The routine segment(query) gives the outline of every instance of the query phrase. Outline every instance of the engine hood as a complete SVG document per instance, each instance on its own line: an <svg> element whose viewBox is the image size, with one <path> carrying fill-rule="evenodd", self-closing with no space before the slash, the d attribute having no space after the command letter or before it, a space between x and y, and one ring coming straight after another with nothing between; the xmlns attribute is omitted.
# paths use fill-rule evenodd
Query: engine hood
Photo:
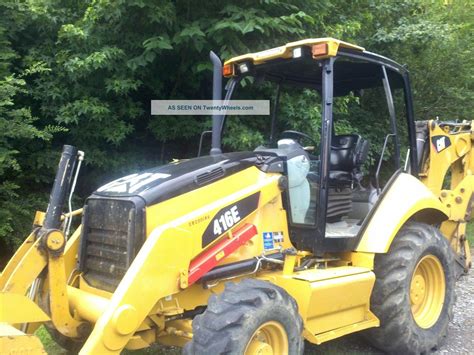
<svg viewBox="0 0 474 355"><path fill-rule="evenodd" d="M257 158L255 152L235 152L212 156L206 156L187 160L183 160L129 175L111 182L101 187L95 191L91 197L128 198L134 196L138 196L142 198L147 206L152 205L171 198L193 190L243 170L256 164Z"/></svg>

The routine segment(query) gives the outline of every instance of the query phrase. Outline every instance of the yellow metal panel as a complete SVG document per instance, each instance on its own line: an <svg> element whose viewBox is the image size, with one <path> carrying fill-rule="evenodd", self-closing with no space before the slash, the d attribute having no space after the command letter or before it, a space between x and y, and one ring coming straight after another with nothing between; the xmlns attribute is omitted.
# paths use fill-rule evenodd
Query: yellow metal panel
<svg viewBox="0 0 474 355"><path fill-rule="evenodd" d="M126 349L130 350L134 350L146 348L150 346L154 343L156 342L156 330L154 329L150 329L144 331L138 332L133 336L132 336L130 340L127 344Z"/></svg>
<svg viewBox="0 0 474 355"><path fill-rule="evenodd" d="M375 281L375 276L371 273L363 273L340 278L318 281L311 283L312 289L312 296L308 306L307 319L307 328L314 334L318 334L363 321L367 319L366 315L369 309L369 301L372 288Z"/></svg>
<svg viewBox="0 0 474 355"><path fill-rule="evenodd" d="M327 341L338 338L345 335L350 334L366 329L380 326L380 322L376 316L372 312L368 312L366 320L352 324L333 330L320 334L314 336L309 334L305 331L305 336L312 342L316 344L320 344Z"/></svg>
<svg viewBox="0 0 474 355"><path fill-rule="evenodd" d="M45 253L40 250L41 239L37 239L29 248L28 246L26 251L20 250L19 253L24 255L20 257L14 257L10 262L14 261L16 263L12 267L11 272L5 275L6 280L2 280L4 284L3 291L25 295L31 285L45 267L47 263L47 259Z"/></svg>
<svg viewBox="0 0 474 355"><path fill-rule="evenodd" d="M32 355L39 354L46 354L46 353L40 341L37 337L32 335L28 335L22 332L11 326L4 324L0 323L0 353L5 355L22 354L28 354Z"/></svg>
<svg viewBox="0 0 474 355"><path fill-rule="evenodd" d="M20 247L10 259L8 263L5 267L3 271L0 275L0 290L2 290L7 282L11 275L17 267L22 259L30 249L33 245L35 241L35 233L31 233L25 240Z"/></svg>
<svg viewBox="0 0 474 355"><path fill-rule="evenodd" d="M439 196L447 173L451 167L451 189L455 189L465 176L474 175L474 166L469 163L469 154L473 155L472 150L472 132L460 132L452 133L442 128L434 121L430 121L429 126L429 133L430 145L429 158L426 163L422 168L420 174L420 179L435 195ZM435 149L431 143L431 138L435 136L441 136L446 137L446 142L449 138L451 144L439 152Z"/></svg>
<svg viewBox="0 0 474 355"><path fill-rule="evenodd" d="M178 281L180 270L186 268L190 259L190 250L185 247L186 240L191 240L191 235L168 225L148 238L113 295L107 308L97 322L92 333L82 349L81 354L97 353L106 354L119 353L132 335L149 312L154 304L161 298L179 291ZM125 335L117 326L124 323L129 323L131 332Z"/></svg>
<svg viewBox="0 0 474 355"><path fill-rule="evenodd" d="M195 216L185 223L179 222L182 228L186 230L194 236L186 242L186 248L192 249L192 254L196 255L202 251L202 244L201 237L214 216L222 208L258 191L260 192L259 208L247 218L241 220L234 228L245 223L251 223L256 226L259 233L242 247L221 261L220 265L251 258L264 252L261 236L262 231L282 231L285 239L280 244L282 248L292 247L288 234L286 212L282 207L281 192L278 186L278 180L281 174L265 174L253 166L243 171L203 187L147 208L147 235L151 234L154 229L173 220L183 220L183 216Z"/></svg>
<svg viewBox="0 0 474 355"><path fill-rule="evenodd" d="M383 253L387 252L393 239L402 226L406 223L408 219L418 212L427 209L436 210L444 214L447 219L450 212L427 187L417 179L411 175L403 173L399 175L386 193L370 221L366 229L356 250L358 252L379 253Z"/></svg>
<svg viewBox="0 0 474 355"><path fill-rule="evenodd" d="M63 257L64 257L65 271L66 275L69 281L71 278L71 273L76 269L78 260L77 261L80 236L82 228L82 225L80 225L69 238L67 241Z"/></svg>
<svg viewBox="0 0 474 355"><path fill-rule="evenodd" d="M30 299L23 295L11 293L0 292L0 323L18 324L30 322L41 322L48 321L51 319Z"/></svg>
<svg viewBox="0 0 474 355"><path fill-rule="evenodd" d="M265 174L254 168L250 168L199 190L194 196L191 192L184 195L147 208L147 239L111 298L108 306L95 325L94 329L81 351L82 354L97 353L119 353L160 299L167 298L181 291L179 283L181 272L188 269L190 261L203 250L201 235L210 219L220 209L256 192L260 192L259 207L275 201L280 192L278 185L279 174ZM254 218L259 212L254 212L249 218ZM240 223L246 222L250 219L244 218Z"/></svg>
<svg viewBox="0 0 474 355"><path fill-rule="evenodd" d="M359 267L337 267L333 268L312 270L300 272L293 273L293 278L301 280L305 280L311 282L322 281L331 279L335 279L341 277L363 273L367 273L367 268Z"/></svg>
<svg viewBox="0 0 474 355"><path fill-rule="evenodd" d="M251 53L235 57L230 59L225 62L225 65L240 62L251 60L255 64L260 64L276 58L290 58L292 55L292 49L297 47L306 46L313 46L311 45L326 43L328 46L328 56L336 56L339 47L343 47L360 51L364 51L365 48L332 38L311 38L294 42L290 42L285 45L259 52Z"/></svg>
<svg viewBox="0 0 474 355"><path fill-rule="evenodd" d="M444 205L449 208L449 212L450 220L458 222L464 222L470 220L470 215L466 213L474 207L470 205L474 203L474 175L469 175L464 177L463 177L462 181L454 188L451 190L442 190L441 195L441 200Z"/></svg>
<svg viewBox="0 0 474 355"><path fill-rule="evenodd" d="M45 218L45 212L40 211L36 211L33 222L33 226L42 226Z"/></svg>
<svg viewBox="0 0 474 355"><path fill-rule="evenodd" d="M326 269L314 269L296 272L291 276L286 276L281 273L263 275L261 278L266 279L284 288L296 301L304 323L304 334L306 339L314 343L319 343L346 334L348 328L359 330L380 325L378 321L369 309L370 298L375 279L375 275L368 268L344 266Z"/></svg>
<svg viewBox="0 0 474 355"><path fill-rule="evenodd" d="M222 261L219 265L248 259L263 254L263 246L262 231L282 231L284 236L283 242L279 244L283 250L292 247L291 243L288 236L286 213L282 206L281 193L276 188L275 190L276 197L258 209L256 213L248 218L246 222L256 225L259 232L260 233ZM152 312L157 313L165 312L165 310L192 309L200 305L206 304L209 297L212 293L220 293L223 289L224 281L215 286L204 290L202 284L196 284L166 299L161 299ZM241 278L237 277L231 280L235 283ZM192 235L199 235L199 231L195 231ZM243 277L250 277L253 275L247 275ZM209 283L214 284L214 282Z"/></svg>
<svg viewBox="0 0 474 355"><path fill-rule="evenodd" d="M211 205L215 206L213 210L217 210L229 203L242 198L249 194L245 191L259 191L252 185L257 184L262 186L267 184L269 180L278 179L281 174L265 174L255 167L251 167L240 172L210 184L152 206L147 207L147 235L150 235L154 229L161 225L165 224L191 213L202 206ZM210 216L205 214L191 221L190 225L185 227L191 228L197 232L203 232L210 220ZM237 192L229 196L230 192ZM264 190L260 194L267 194ZM272 194L271 199L276 195ZM210 209L206 207L206 211Z"/></svg>

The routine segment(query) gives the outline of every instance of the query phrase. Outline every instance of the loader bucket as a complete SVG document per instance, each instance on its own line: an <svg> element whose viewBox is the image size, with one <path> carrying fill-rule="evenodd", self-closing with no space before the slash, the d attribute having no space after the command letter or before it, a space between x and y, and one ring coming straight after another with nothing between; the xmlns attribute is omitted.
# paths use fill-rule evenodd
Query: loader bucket
<svg viewBox="0 0 474 355"><path fill-rule="evenodd" d="M44 322L50 320L49 316L44 313L42 309L37 306L34 302L27 297L22 295L4 292L0 292L0 324L8 323L9 324L16 324L36 322Z"/></svg>
<svg viewBox="0 0 474 355"><path fill-rule="evenodd" d="M0 354L45 354L41 341L35 336L23 332L11 325L12 324L19 325L34 322L41 322L48 321L49 317L31 300L27 297L22 295L4 292L0 292Z"/></svg>
<svg viewBox="0 0 474 355"><path fill-rule="evenodd" d="M35 336L26 334L17 329L12 326L8 325L4 323L0 323L0 353L9 355L10 354L46 354L46 353L40 340Z"/></svg>

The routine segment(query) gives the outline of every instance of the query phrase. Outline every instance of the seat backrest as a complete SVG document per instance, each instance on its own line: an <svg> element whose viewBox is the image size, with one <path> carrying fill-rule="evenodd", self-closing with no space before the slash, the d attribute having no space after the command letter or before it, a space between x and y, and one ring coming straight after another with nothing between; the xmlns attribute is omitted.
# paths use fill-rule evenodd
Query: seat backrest
<svg viewBox="0 0 474 355"><path fill-rule="evenodd" d="M364 139L359 135L355 134L348 134L346 135L341 135L333 136L331 147L330 170L337 170L350 172L360 167L364 163L367 158L369 145L368 141Z"/></svg>

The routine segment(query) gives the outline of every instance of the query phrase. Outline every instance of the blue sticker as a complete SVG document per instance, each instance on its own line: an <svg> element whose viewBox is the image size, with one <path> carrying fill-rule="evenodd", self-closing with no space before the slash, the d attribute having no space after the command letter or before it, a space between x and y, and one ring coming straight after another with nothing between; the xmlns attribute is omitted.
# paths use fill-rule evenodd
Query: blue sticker
<svg viewBox="0 0 474 355"><path fill-rule="evenodd" d="M272 232L263 232L263 238L264 250L274 249L274 245L273 234Z"/></svg>

